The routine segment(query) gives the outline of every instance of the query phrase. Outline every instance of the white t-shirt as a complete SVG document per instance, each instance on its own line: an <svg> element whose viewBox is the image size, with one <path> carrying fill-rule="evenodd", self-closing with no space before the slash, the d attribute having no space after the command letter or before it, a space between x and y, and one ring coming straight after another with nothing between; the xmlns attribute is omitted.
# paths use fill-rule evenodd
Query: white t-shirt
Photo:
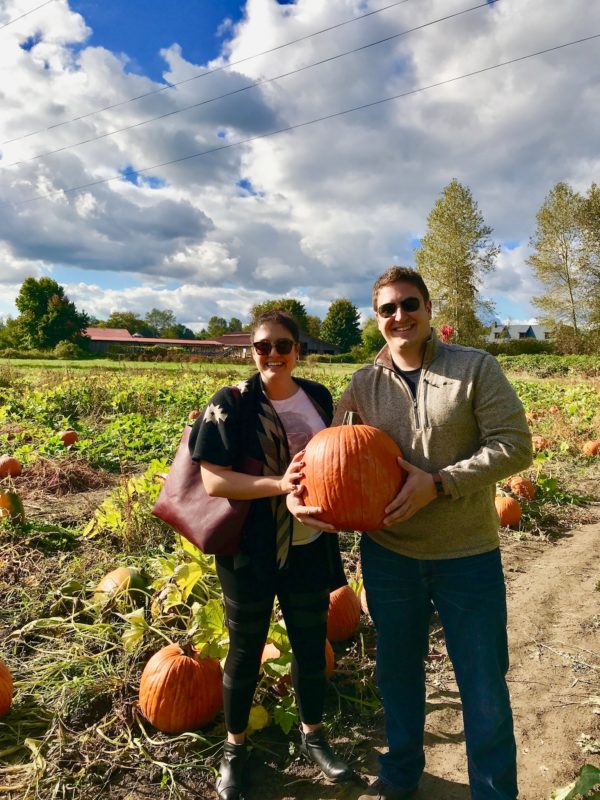
<svg viewBox="0 0 600 800"><path fill-rule="evenodd" d="M270 400L281 421L287 436L290 453L292 457L305 447L314 434L326 427L325 423L317 411L304 390L300 387L297 392L289 398L277 401ZM294 546L310 543L320 536L321 532L302 524L294 517L292 544Z"/></svg>

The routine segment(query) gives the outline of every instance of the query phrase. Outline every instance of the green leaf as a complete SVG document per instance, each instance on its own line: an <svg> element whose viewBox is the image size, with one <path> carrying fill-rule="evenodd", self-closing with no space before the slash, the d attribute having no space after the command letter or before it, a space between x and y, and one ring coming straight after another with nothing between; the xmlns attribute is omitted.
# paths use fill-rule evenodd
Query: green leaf
<svg viewBox="0 0 600 800"><path fill-rule="evenodd" d="M293 726L298 722L298 715L293 697L286 696L288 697L283 697L273 709L273 718L276 724L278 724L284 733L288 734Z"/></svg>

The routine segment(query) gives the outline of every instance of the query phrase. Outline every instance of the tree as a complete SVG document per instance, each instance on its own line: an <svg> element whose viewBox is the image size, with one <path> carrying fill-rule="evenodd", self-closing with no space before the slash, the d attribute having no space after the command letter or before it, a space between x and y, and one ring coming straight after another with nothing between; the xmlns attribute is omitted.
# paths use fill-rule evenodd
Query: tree
<svg viewBox="0 0 600 800"><path fill-rule="evenodd" d="M224 318L216 316L212 316L209 320L207 328L207 332L209 337L215 337L220 336L228 332L228 323Z"/></svg>
<svg viewBox="0 0 600 800"><path fill-rule="evenodd" d="M362 330L362 342L366 355L374 355L385 345L385 340L379 330L376 319L368 319L365 323Z"/></svg>
<svg viewBox="0 0 600 800"><path fill-rule="evenodd" d="M158 337L158 330L139 317L134 312L128 311L113 311L106 321L98 324L98 327L107 328L122 328L127 329L130 334L138 333L146 337Z"/></svg>
<svg viewBox="0 0 600 800"><path fill-rule="evenodd" d="M356 307L348 299L338 299L331 304L321 326L321 337L326 341L336 345L341 348L342 352L349 352L351 348L361 342L360 321L360 316Z"/></svg>
<svg viewBox="0 0 600 800"><path fill-rule="evenodd" d="M586 243L590 258L590 273L589 277L590 287L589 294L590 314L589 321L591 328L600 329L600 187L593 182L587 194L583 199L581 217Z"/></svg>
<svg viewBox="0 0 600 800"><path fill-rule="evenodd" d="M299 301L292 298L284 298L276 300L269 300L262 303L256 304L251 308L250 315L253 323L261 314L274 308L279 308L288 312L296 321L301 331L307 331L309 326L307 313L304 304Z"/></svg>
<svg viewBox="0 0 600 800"><path fill-rule="evenodd" d="M162 333L166 329L170 329L174 327L178 324L174 312L168 309L160 310L162 309L153 308L145 314L144 320L149 326L157 331L159 336L165 336L165 338L175 338Z"/></svg>
<svg viewBox="0 0 600 800"><path fill-rule="evenodd" d="M83 332L90 322L86 313L79 312L65 294L64 289L53 279L46 277L38 279L30 277L23 282L15 302L20 313L18 322L23 331L26 345L31 348L52 348L60 341L82 342Z"/></svg>
<svg viewBox="0 0 600 800"><path fill-rule="evenodd" d="M229 322L228 328L228 332L233 333L242 332L242 323L238 318L232 317Z"/></svg>
<svg viewBox="0 0 600 800"><path fill-rule="evenodd" d="M193 331L186 326L180 323L176 323L168 327L163 328L160 333L161 338L192 340L196 338L194 331Z"/></svg>
<svg viewBox="0 0 600 800"><path fill-rule="evenodd" d="M18 320L10 316L0 320L0 348L12 348L17 349L22 348L25 333Z"/></svg>
<svg viewBox="0 0 600 800"><path fill-rule="evenodd" d="M319 339L321 336L321 327L322 323L321 319L317 316L313 315L307 315L307 332L312 338Z"/></svg>
<svg viewBox="0 0 600 800"><path fill-rule="evenodd" d="M492 229L486 225L469 188L454 179L445 188L427 218L427 231L415 253L416 265L428 286L434 306L433 327L449 324L455 329L455 340L464 344L479 343L484 329L478 315L493 313L493 304L480 298L479 294L485 275L493 270L499 249L490 239Z"/></svg>
<svg viewBox="0 0 600 800"><path fill-rule="evenodd" d="M594 287L598 288L598 248L595 244L596 232L594 224L594 211L598 202L598 189L593 186L586 200L566 183L559 181L548 194L536 216L537 228L530 241L533 252L528 261L545 290L544 294L532 298L533 303L544 312L543 321L554 324L565 323L572 328L574 336L578 337L582 328L589 324L592 308L589 300Z"/></svg>

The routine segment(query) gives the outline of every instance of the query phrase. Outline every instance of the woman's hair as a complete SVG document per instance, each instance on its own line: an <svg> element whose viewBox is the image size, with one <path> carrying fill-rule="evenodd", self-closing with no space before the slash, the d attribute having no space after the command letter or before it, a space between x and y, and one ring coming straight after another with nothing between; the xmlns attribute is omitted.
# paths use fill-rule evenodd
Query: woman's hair
<svg viewBox="0 0 600 800"><path fill-rule="evenodd" d="M251 329L251 335L253 340L255 331L264 324L278 324L284 327L288 330L296 344L299 343L299 327L296 321L290 313L281 308L273 308L263 313L252 322Z"/></svg>

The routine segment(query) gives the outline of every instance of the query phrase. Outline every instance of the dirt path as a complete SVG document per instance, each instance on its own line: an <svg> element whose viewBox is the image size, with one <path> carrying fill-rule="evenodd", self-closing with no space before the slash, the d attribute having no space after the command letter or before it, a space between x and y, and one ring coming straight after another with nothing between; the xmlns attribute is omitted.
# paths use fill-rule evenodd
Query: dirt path
<svg viewBox="0 0 600 800"><path fill-rule="evenodd" d="M600 576L600 521L576 529L554 544L534 540L520 541L505 539L502 546L508 591L511 664L509 678L517 736L520 794L521 800L547 800L552 789L569 783L584 762L600 764L600 755L585 754L578 742L582 735L600 738L600 607L600 594L596 589ZM439 675L438 685L429 687L426 739L427 767L416 800L469 800L460 699L450 670ZM248 794L247 800L353 800L360 792L358 788L326 786L297 775L263 773ZM376 772L376 748L384 747L383 733L379 725L379 735L368 743L362 767L372 774Z"/></svg>

